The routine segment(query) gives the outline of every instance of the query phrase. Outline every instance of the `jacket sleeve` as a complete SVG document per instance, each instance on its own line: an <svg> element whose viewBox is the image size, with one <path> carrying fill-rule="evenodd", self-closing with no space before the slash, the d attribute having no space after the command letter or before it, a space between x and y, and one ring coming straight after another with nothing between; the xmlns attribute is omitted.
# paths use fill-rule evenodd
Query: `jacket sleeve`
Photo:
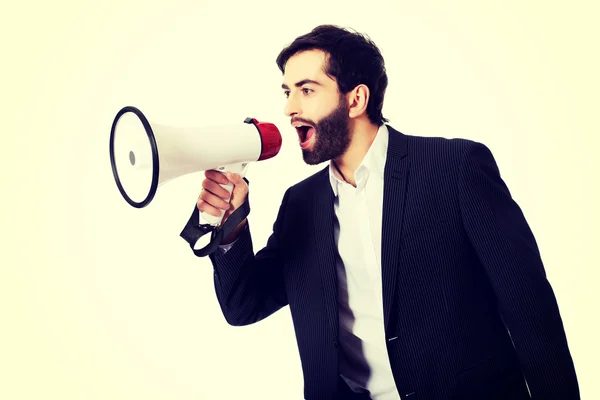
<svg viewBox="0 0 600 400"><path fill-rule="evenodd" d="M283 278L282 267L279 258L281 230L289 193L289 188L284 195L274 227L265 247L255 254L253 246L249 223L230 249L224 252L220 249L213 253L209 257L213 265L214 273L214 283L217 298L226 321L230 324L236 326L248 325L264 319L288 304Z"/></svg>
<svg viewBox="0 0 600 400"><path fill-rule="evenodd" d="M580 394L574 366L556 299L545 272L535 238L519 206L513 199L501 176L491 151L482 143L470 142L462 157L459 178L460 205L465 228L471 242L489 278L498 300L500 311L519 357L522 369L533 399L580 399Z"/></svg>

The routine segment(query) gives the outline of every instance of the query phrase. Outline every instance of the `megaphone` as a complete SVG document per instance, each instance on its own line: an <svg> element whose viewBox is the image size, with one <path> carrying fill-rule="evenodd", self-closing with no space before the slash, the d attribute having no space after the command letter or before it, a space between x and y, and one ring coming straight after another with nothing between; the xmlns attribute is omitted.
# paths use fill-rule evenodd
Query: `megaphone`
<svg viewBox="0 0 600 400"><path fill-rule="evenodd" d="M282 139L279 129L272 123L258 121L254 118L246 118L243 122L209 126L189 128L174 127L150 122L140 110L133 106L125 106L116 114L111 127L109 148L111 165L114 178L119 191L128 204L136 208L142 208L150 204L157 192L158 187L178 177L199 171L218 170L224 174L229 171L245 176L250 163L269 159L277 155L281 149ZM224 212L217 218L207 213L198 213L197 227L200 235L212 232L220 225ZM232 223L243 220L231 214ZM233 184L222 185L231 193ZM215 242L219 242L224 233L221 229L220 235ZM209 252L214 251L214 243Z"/></svg>

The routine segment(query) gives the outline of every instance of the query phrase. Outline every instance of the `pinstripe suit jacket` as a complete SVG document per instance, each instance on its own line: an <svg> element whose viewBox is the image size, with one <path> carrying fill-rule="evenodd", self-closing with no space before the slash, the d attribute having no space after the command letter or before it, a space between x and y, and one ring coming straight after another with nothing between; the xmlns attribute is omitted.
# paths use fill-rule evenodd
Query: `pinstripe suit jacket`
<svg viewBox="0 0 600 400"><path fill-rule="evenodd" d="M388 350L395 380L403 400L432 399L456 400L525 399L531 395L534 399L579 399L578 383L555 295L547 279L535 239L520 208L511 197L490 150L483 144L464 139L431 138L405 135L388 126L390 135L385 169L382 232L382 271L384 316ZM210 257L214 267L214 284L221 309L229 324L238 326L258 322L285 306L289 306L295 330L304 379L304 395L307 400L335 399L338 381L338 323L335 257L333 195L326 168L287 189L267 245L255 254L249 227L227 253L213 253Z"/></svg>

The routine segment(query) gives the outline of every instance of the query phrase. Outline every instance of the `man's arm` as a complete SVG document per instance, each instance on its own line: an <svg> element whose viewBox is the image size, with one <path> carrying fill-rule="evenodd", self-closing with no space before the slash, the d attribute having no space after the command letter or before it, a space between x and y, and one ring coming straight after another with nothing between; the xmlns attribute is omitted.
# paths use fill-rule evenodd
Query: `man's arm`
<svg viewBox="0 0 600 400"><path fill-rule="evenodd" d="M471 142L462 157L459 181L461 211L466 231L489 277L497 298L500 310L519 356L522 368L533 399L580 399L580 394L574 366L556 299L546 275L534 236L520 208L512 197L501 176L491 151L483 144Z"/></svg>
<svg viewBox="0 0 600 400"><path fill-rule="evenodd" d="M266 318L288 304L283 279L282 268L279 258L279 243L282 224L289 192L289 188L285 193L272 233L267 242L266 246L254 255L253 246L249 223L242 224L240 231L230 237L233 242L226 251L218 250L209 256L214 268L214 281L216 294L223 313L228 323L237 326L252 324Z"/></svg>

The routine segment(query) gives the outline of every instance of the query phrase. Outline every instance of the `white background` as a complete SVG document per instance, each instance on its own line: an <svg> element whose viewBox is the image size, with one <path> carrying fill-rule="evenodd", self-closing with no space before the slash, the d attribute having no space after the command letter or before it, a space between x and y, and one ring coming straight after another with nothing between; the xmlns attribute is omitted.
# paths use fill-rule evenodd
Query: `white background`
<svg viewBox="0 0 600 400"><path fill-rule="evenodd" d="M251 183L251 227L256 251L265 244L285 189L324 166L309 167L303 163L296 137L283 113L282 77L274 62L279 51L297 36L324 22L343 25L368 34L383 51L390 80L384 110L393 127L407 134L467 138L483 142L492 149L503 176L536 235L549 278L557 295L585 400L598 398L597 378L598 258L598 102L597 7L595 2L388 1L216 2L197 1L145 2L135 0L86 2L60 1L4 4L0 13L2 120L2 237L0 289L0 397L4 399L302 399L301 368L288 307L255 326L229 327L222 317L214 293L210 261L195 257L179 235L198 196L203 175L202 170L162 186L150 206L140 210L128 206L120 195L113 180L108 153L109 132L113 117L123 105L136 105L155 123L187 127L240 122L248 116L278 124L285 140L277 158L251 165L247 176Z"/></svg>

